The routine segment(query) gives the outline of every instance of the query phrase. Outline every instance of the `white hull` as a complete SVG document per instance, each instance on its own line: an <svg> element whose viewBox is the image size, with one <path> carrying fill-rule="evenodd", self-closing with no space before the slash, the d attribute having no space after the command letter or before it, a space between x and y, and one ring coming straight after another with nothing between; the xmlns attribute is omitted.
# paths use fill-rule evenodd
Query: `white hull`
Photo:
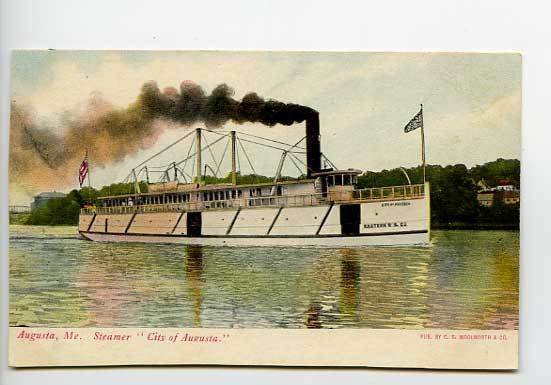
<svg viewBox="0 0 551 385"><path fill-rule="evenodd" d="M212 209L196 213L183 211L157 212L150 213L138 211L124 214L108 214L80 215L79 232L86 239L103 242L137 242L148 243L195 244L219 246L311 246L336 247L423 245L428 245L430 237L430 201L427 195L422 197L411 199L396 199L361 202L350 204L344 203L299 207L248 207L236 209ZM347 211L352 205L355 213ZM199 217L198 223L194 222L194 216Z"/></svg>
<svg viewBox="0 0 551 385"><path fill-rule="evenodd" d="M141 235L94 233L81 232L82 236L92 241L107 242L171 244L188 245L193 244L209 246L220 246L243 247L255 246L302 247L310 246L323 247L350 247L373 246L404 246L408 245L419 246L428 246L428 232L424 232L387 234L383 233L357 236L294 237L290 236L280 237L243 237L205 236L197 237L177 236Z"/></svg>

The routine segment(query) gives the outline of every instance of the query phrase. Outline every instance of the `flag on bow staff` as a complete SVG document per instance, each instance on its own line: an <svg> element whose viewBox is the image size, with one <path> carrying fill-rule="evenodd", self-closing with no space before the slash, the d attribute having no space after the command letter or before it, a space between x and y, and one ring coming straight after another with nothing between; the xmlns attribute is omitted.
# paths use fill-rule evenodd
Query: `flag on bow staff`
<svg viewBox="0 0 551 385"><path fill-rule="evenodd" d="M423 120L423 105L421 104L420 110L409 122L404 128L404 132L407 133L415 130L420 127L421 129L421 136L422 156L423 178L423 183L425 183L426 179L425 151L424 129Z"/></svg>
<svg viewBox="0 0 551 385"><path fill-rule="evenodd" d="M80 166L79 171L79 183L81 188L85 180L88 175L88 167L89 169L88 162L88 152L86 152L85 156Z"/></svg>

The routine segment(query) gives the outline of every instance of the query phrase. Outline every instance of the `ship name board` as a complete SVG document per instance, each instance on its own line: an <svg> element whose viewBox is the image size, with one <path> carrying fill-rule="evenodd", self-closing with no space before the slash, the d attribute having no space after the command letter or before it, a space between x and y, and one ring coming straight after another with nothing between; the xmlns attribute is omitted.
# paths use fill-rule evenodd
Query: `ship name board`
<svg viewBox="0 0 551 385"><path fill-rule="evenodd" d="M407 226L407 222L387 222L385 223L370 223L364 224L364 228L381 228L400 227L405 227Z"/></svg>
<svg viewBox="0 0 551 385"><path fill-rule="evenodd" d="M412 204L409 202L401 201L403 202L388 202L382 203L381 207L398 206L409 206Z"/></svg>

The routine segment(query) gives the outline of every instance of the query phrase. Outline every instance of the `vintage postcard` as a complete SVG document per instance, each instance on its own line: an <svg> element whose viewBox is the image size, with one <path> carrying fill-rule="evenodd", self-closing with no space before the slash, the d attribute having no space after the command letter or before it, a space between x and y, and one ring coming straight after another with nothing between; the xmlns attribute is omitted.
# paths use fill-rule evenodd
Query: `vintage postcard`
<svg viewBox="0 0 551 385"><path fill-rule="evenodd" d="M518 364L520 163L522 58L519 54L443 53L149 51L49 51L12 51L10 143L9 364L16 367L45 366L206 364L237 365L339 366L486 369L516 369Z"/></svg>

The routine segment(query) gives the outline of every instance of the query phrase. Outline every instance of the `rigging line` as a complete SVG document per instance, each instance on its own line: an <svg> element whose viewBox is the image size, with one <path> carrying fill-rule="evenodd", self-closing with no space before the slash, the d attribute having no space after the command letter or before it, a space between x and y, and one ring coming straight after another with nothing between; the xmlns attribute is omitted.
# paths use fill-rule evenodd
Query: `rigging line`
<svg viewBox="0 0 551 385"><path fill-rule="evenodd" d="M298 170L300 174L298 175L302 175L304 173L303 171L297 164L292 157L289 157L289 158L291 161L295 166Z"/></svg>
<svg viewBox="0 0 551 385"><path fill-rule="evenodd" d="M300 139L300 140L290 147L287 151L288 152L294 148L301 148L303 147L298 147L298 144L302 142L306 137L307 136L305 136Z"/></svg>
<svg viewBox="0 0 551 385"><path fill-rule="evenodd" d="M334 163L326 156L324 156L326 155L322 153L323 158L327 161L328 161L331 166L335 169L338 169Z"/></svg>
<svg viewBox="0 0 551 385"><path fill-rule="evenodd" d="M307 171L311 171L313 172L315 171L310 168L310 166L309 168L307 164L302 161L302 160L292 153L290 153L291 155L295 157L295 159L299 161L299 162L305 166Z"/></svg>
<svg viewBox="0 0 551 385"><path fill-rule="evenodd" d="M254 175L256 175L256 172L253 165L252 164L246 151L241 141L241 138L237 137L237 141L240 145L247 160L252 170Z"/></svg>
<svg viewBox="0 0 551 385"><path fill-rule="evenodd" d="M305 162L301 159L292 153L290 153L294 158L295 156L295 159L299 161L302 165L307 166Z"/></svg>
<svg viewBox="0 0 551 385"><path fill-rule="evenodd" d="M195 136L194 136L190 146L187 153L186 157L189 157L190 154L192 149L195 144L195 140L196 140ZM184 166L183 164L182 168L184 171L187 164L187 159L184 163Z"/></svg>
<svg viewBox="0 0 551 385"><path fill-rule="evenodd" d="M207 143L207 149L208 147L211 156L215 165L218 164L217 160L216 160L213 152L209 145L208 141L207 140L206 135L203 134L203 138L204 138L206 145ZM218 175L216 174L213 176L218 177Z"/></svg>
<svg viewBox="0 0 551 385"><path fill-rule="evenodd" d="M184 159L179 161L180 162L176 162L176 165L179 165L183 163L187 160L197 155L195 151L194 153ZM221 137L214 141L215 142L210 143L210 145L203 148L202 151L205 150L210 147L214 145L223 139L225 138L223 137Z"/></svg>
<svg viewBox="0 0 551 385"><path fill-rule="evenodd" d="M304 154L306 152L300 151L288 151L287 149L270 145L265 144L250 140L242 138L238 139L240 140L251 143L266 147L273 148L271 149L276 149L280 151L284 151L296 153L300 153Z"/></svg>
<svg viewBox="0 0 551 385"><path fill-rule="evenodd" d="M177 167L177 169L187 182L187 178L188 176L191 180L192 177L181 168Z"/></svg>
<svg viewBox="0 0 551 385"><path fill-rule="evenodd" d="M336 170L338 170L337 166L332 162L331 163L331 158L330 160L327 156L326 157L324 153L321 153L321 155L323 158L324 159L328 162L330 163L328 164Z"/></svg>
<svg viewBox="0 0 551 385"><path fill-rule="evenodd" d="M161 154L178 143L190 136L190 135L194 133L194 131L190 131L185 135L161 150L152 156L147 159L136 166L133 168L135 169L143 165L152 159Z"/></svg>
<svg viewBox="0 0 551 385"><path fill-rule="evenodd" d="M162 149L162 150L151 156L133 168L124 180L124 181L128 181L131 176L132 176L133 172L132 170L134 170L139 167L145 164L156 157L185 139L195 132L194 131L190 131L185 135L177 140L166 147ZM162 167L161 165L159 168Z"/></svg>
<svg viewBox="0 0 551 385"><path fill-rule="evenodd" d="M272 139L267 138L263 137L248 133L243 132L239 132L239 134L248 136L259 139L265 140L271 142L285 145L290 146L290 144ZM296 143L293 147L296 147L302 149L306 149L303 147L297 147L298 144L303 141L305 137L303 137L300 141Z"/></svg>
<svg viewBox="0 0 551 385"><path fill-rule="evenodd" d="M228 139L228 142L227 140L226 145L222 154L220 161L217 166L216 172L217 176L220 169L222 161L223 162L225 155L227 151L227 149L231 140L232 139Z"/></svg>
<svg viewBox="0 0 551 385"><path fill-rule="evenodd" d="M201 130L205 131L220 135L222 135L224 136L231 131L222 130L218 130L216 131L204 128Z"/></svg>

